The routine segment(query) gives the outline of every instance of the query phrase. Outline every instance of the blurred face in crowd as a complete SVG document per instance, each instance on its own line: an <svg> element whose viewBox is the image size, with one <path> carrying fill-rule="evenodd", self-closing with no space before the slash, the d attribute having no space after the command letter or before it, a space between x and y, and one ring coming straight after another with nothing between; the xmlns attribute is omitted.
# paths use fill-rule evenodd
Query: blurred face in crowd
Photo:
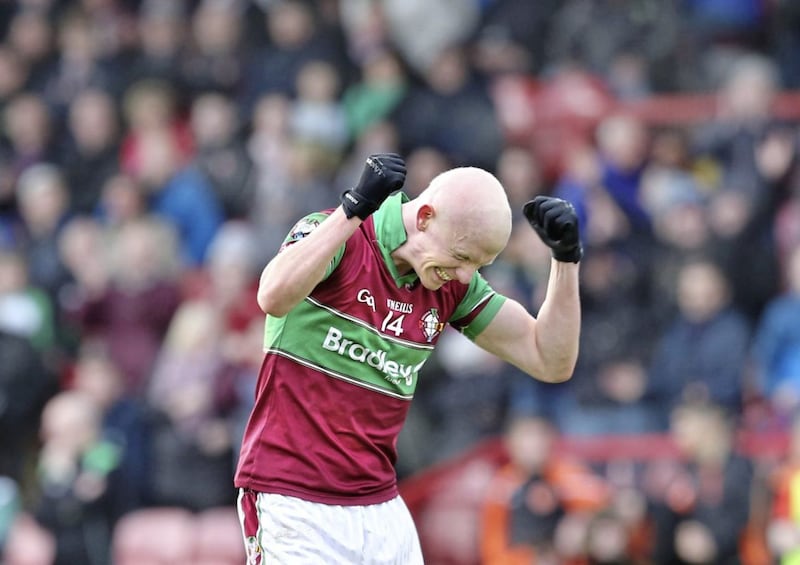
<svg viewBox="0 0 800 565"><path fill-rule="evenodd" d="M617 115L604 119L598 128L597 136L599 148L604 156L617 167L624 171L632 171L642 166L647 155L649 138L646 128L639 120L631 116Z"/></svg>
<svg viewBox="0 0 800 565"><path fill-rule="evenodd" d="M30 153L43 150L47 143L50 131L50 117L46 106L41 98L32 94L22 94L12 100L5 109L4 115L7 134L15 150L20 153Z"/></svg>
<svg viewBox="0 0 800 565"><path fill-rule="evenodd" d="M776 92L776 73L769 61L754 57L750 57L739 61L721 92L724 110L730 118L741 120L762 119L768 115Z"/></svg>
<svg viewBox="0 0 800 565"><path fill-rule="evenodd" d="M79 392L63 392L51 399L44 408L41 420L41 437L44 442L77 454L84 450L97 437L99 418L98 408L87 395Z"/></svg>
<svg viewBox="0 0 800 565"><path fill-rule="evenodd" d="M60 24L58 32L59 38L59 47L62 58L70 62L80 64L91 64L95 57L95 46L93 40L93 36L89 22L86 18L78 15L69 15L63 19Z"/></svg>
<svg viewBox="0 0 800 565"><path fill-rule="evenodd" d="M87 90L80 93L70 105L69 116L69 123L70 131L78 146L84 151L91 154L110 146L115 140L117 133L117 128L114 101L108 93L98 90Z"/></svg>
<svg viewBox="0 0 800 565"><path fill-rule="evenodd" d="M679 274L678 285L678 304L685 317L694 322L703 322L714 316L728 301L729 292L727 283L721 271L711 263L703 262L697 262L685 266Z"/></svg>
<svg viewBox="0 0 800 565"><path fill-rule="evenodd" d="M137 182L131 177L124 175L117 175L108 179L103 187L101 199L105 214L109 224L122 224L142 216L146 208L143 191Z"/></svg>
<svg viewBox="0 0 800 565"><path fill-rule="evenodd" d="M170 86L164 83L146 80L135 84L129 88L124 95L123 106L124 114L130 128L134 130L148 130L165 128L170 126L174 118L174 97Z"/></svg>
<svg viewBox="0 0 800 565"><path fill-rule="evenodd" d="M79 360L75 370L75 376L74 387L88 395L100 407L107 410L123 394L123 382L118 368L108 359L97 356L88 356Z"/></svg>
<svg viewBox="0 0 800 565"><path fill-rule="evenodd" d="M197 9L192 20L192 36L202 54L212 55L231 52L235 49L239 39L241 30L241 21L240 14L235 9L231 9L230 3L223 0L204 0Z"/></svg>
<svg viewBox="0 0 800 565"><path fill-rule="evenodd" d="M404 190L412 197L418 196L431 182L435 177L450 168L450 164L446 156L440 151L432 147L420 147L413 150L408 156L406 160L408 172L404 186Z"/></svg>
<svg viewBox="0 0 800 565"><path fill-rule="evenodd" d="M512 462L522 470L528 473L533 473L541 470L545 465L551 456L555 437L555 433L550 423L541 418L529 417L522 417L515 420L511 425L506 435L506 446Z"/></svg>
<svg viewBox="0 0 800 565"><path fill-rule="evenodd" d="M139 11L140 16L138 26L141 49L148 57L168 59L176 55L183 43L183 38L185 34L185 26L181 10L170 0L145 1Z"/></svg>
<svg viewBox="0 0 800 565"><path fill-rule="evenodd" d="M230 140L234 133L236 125L236 111L230 100L220 94L206 94L197 98L192 106L191 117L191 126L197 145L202 147L209 146L215 146L223 144Z"/></svg>
<svg viewBox="0 0 800 565"><path fill-rule="evenodd" d="M26 65L12 49L0 44L0 99L5 99L20 91L24 85L28 75L28 70Z"/></svg>
<svg viewBox="0 0 800 565"><path fill-rule="evenodd" d="M312 16L308 8L302 3L295 0L270 4L267 19L268 30L270 37L279 48L293 49L303 44L313 35L314 27Z"/></svg>
<svg viewBox="0 0 800 565"><path fill-rule="evenodd" d="M34 63L41 61L49 54L52 46L52 32L51 27L43 13L35 10L20 10L11 22L8 34L8 41L14 50L27 62Z"/></svg>
<svg viewBox="0 0 800 565"><path fill-rule="evenodd" d="M321 61L312 61L303 66L298 76L297 83L297 87L298 97L304 101L322 103L334 102L339 88L339 79L333 66L328 63Z"/></svg>
<svg viewBox="0 0 800 565"><path fill-rule="evenodd" d="M68 197L62 178L58 169L50 165L37 165L27 169L20 177L18 184L18 199L21 213L27 227L33 234L44 235L54 232L68 207Z"/></svg>
<svg viewBox="0 0 800 565"><path fill-rule="evenodd" d="M27 273L25 264L20 256L14 254L0 251L0 297L4 294L16 292L23 289L27 283Z"/></svg>
<svg viewBox="0 0 800 565"><path fill-rule="evenodd" d="M701 462L711 462L727 456L731 443L731 432L725 416L720 409L712 406L681 406L676 409L672 416L670 426L672 436L680 448L692 458Z"/></svg>
<svg viewBox="0 0 800 565"><path fill-rule="evenodd" d="M498 160L497 173L499 179L505 188L513 205L514 203L521 204L529 200L539 193L541 189L541 170L532 152L527 148L511 146L505 149Z"/></svg>
<svg viewBox="0 0 800 565"><path fill-rule="evenodd" d="M158 220L146 219L139 219L125 224L119 231L115 245L116 252L113 256L114 271L117 281L123 286L136 287L149 284L168 275L178 262L174 233L168 226Z"/></svg>

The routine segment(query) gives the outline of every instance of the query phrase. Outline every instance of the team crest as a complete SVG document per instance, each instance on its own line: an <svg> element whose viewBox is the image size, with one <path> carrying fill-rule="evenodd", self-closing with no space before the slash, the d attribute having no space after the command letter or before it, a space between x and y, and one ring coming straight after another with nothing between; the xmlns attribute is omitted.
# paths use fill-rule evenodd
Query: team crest
<svg viewBox="0 0 800 565"><path fill-rule="evenodd" d="M437 309L435 308L431 308L423 315L419 322L419 326L424 335L429 343L440 334L444 327L444 323L440 322Z"/></svg>
<svg viewBox="0 0 800 565"><path fill-rule="evenodd" d="M314 230L320 223L318 220L312 219L302 219L293 227L288 236L282 245L281 250L290 245L304 238Z"/></svg>

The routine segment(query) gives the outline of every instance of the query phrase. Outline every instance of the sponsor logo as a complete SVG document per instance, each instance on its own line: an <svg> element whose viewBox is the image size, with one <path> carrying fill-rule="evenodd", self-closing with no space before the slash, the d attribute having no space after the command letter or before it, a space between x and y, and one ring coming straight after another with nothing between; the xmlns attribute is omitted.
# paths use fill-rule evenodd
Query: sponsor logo
<svg viewBox="0 0 800 565"><path fill-rule="evenodd" d="M381 164L379 160L368 157L366 161L367 165L371 168L376 175L380 176L384 176L384 173Z"/></svg>
<svg viewBox="0 0 800 565"><path fill-rule="evenodd" d="M357 301L360 303L364 303L368 305L375 313L376 309L375 298L373 297L368 289L363 288L358 291L357 296Z"/></svg>
<svg viewBox="0 0 800 565"><path fill-rule="evenodd" d="M388 358L388 352L384 350L371 350L362 344L344 337L341 330L331 326L321 346L326 350L337 353L339 355L369 366L381 372L386 380L394 384L402 383L410 387L414 381L414 377L423 366L424 361L414 366L403 364Z"/></svg>
<svg viewBox="0 0 800 565"><path fill-rule="evenodd" d="M387 305L390 310L401 313L411 313L413 310L413 305L409 303L398 301L391 299L387 299Z"/></svg>
<svg viewBox="0 0 800 565"><path fill-rule="evenodd" d="M437 309L435 308L430 308L422 317L419 322L419 326L429 344L437 336L439 335L444 328L444 323L440 322Z"/></svg>

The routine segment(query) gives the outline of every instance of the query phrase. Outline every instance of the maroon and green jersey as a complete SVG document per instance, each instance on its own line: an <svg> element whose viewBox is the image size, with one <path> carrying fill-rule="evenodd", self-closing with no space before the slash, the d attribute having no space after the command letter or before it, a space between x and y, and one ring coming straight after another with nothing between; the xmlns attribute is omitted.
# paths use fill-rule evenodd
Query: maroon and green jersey
<svg viewBox="0 0 800 565"><path fill-rule="evenodd" d="M473 340L490 322L504 301L477 272L468 286L452 280L437 291L426 290L414 274L400 276L389 254L406 241L400 206L407 198L401 193L389 198L338 251L323 280L308 297L282 318L267 316L264 345L266 353L257 384L255 404L244 434L235 482L238 487L299 497L311 501L339 505L381 503L396 496L396 443L412 399L420 371L447 322ZM301 239L328 216L324 212L307 216L294 227L285 245Z"/></svg>

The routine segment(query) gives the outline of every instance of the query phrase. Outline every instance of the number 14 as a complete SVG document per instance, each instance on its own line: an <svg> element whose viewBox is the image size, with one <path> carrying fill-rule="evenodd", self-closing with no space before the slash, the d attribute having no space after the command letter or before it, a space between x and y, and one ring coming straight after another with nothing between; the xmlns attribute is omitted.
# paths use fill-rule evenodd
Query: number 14
<svg viewBox="0 0 800 565"><path fill-rule="evenodd" d="M390 329L398 338L404 331L402 325L406 314L401 314L397 316L393 321L392 318L395 313L391 311L388 312L381 325L381 331L385 332Z"/></svg>

